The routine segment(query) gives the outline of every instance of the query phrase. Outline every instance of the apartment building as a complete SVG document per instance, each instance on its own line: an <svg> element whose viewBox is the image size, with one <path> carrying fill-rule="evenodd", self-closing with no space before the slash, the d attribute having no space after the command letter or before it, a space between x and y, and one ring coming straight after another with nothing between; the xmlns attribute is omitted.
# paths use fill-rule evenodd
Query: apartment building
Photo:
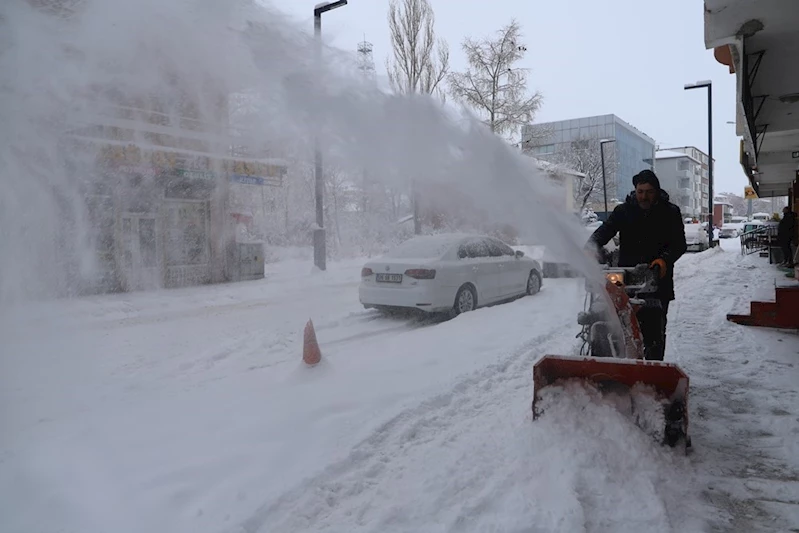
<svg viewBox="0 0 799 533"><path fill-rule="evenodd" d="M709 158L708 154L693 146L684 146L680 147L662 148L662 151L669 151L682 153L687 155L700 163L693 166L694 178L700 184L701 194L701 199L700 204L701 210L697 216L703 221L707 221L709 214Z"/></svg>
<svg viewBox="0 0 799 533"><path fill-rule="evenodd" d="M522 129L522 147L525 152L537 158L555 163L559 162L563 153L572 150L576 141L591 141L608 140L603 149L606 162L606 177L610 194L608 198L616 197L623 199L632 189L632 176L645 169L653 170L656 144L653 139L616 115L610 114L526 125ZM599 153L587 157L598 158ZM598 143L594 142L598 151Z"/></svg>
<svg viewBox="0 0 799 533"><path fill-rule="evenodd" d="M669 194L671 202L679 207L684 217L688 217L700 219L707 212L707 208L702 202L707 196L702 195L701 160L683 152L668 150L660 150L656 152L655 171L660 181L661 188Z"/></svg>

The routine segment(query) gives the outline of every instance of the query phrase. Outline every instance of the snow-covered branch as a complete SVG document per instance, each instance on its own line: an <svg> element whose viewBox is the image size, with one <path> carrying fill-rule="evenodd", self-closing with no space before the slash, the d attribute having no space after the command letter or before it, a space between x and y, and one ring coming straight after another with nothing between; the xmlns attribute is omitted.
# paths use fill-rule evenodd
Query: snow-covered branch
<svg viewBox="0 0 799 533"><path fill-rule="evenodd" d="M527 69L513 66L525 56L526 48L521 41L521 26L513 19L509 24L498 31L494 39L488 38L477 40L470 38L465 39L462 46L470 67L463 73L452 73L449 77L450 89L453 96L476 110L492 131L498 134L513 138L519 127L531 122L542 103L543 95L537 91L529 96L527 89Z"/></svg>

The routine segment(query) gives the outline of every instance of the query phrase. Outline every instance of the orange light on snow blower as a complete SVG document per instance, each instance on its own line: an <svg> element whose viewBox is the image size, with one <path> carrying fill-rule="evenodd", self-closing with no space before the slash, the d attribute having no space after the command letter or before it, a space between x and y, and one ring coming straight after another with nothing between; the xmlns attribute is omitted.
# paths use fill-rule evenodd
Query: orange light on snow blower
<svg viewBox="0 0 799 533"><path fill-rule="evenodd" d="M618 285L623 285L624 277L623 273L619 272L610 272L606 274L606 279L611 283Z"/></svg>

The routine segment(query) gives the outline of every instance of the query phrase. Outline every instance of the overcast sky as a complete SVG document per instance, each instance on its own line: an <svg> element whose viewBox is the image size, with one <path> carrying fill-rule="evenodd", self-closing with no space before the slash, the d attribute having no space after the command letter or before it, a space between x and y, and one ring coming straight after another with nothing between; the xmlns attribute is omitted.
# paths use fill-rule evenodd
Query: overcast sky
<svg viewBox="0 0 799 533"><path fill-rule="evenodd" d="M465 36L479 37L491 34L515 17L521 23L527 55L518 65L529 68L528 86L544 93L544 103L535 121L542 122L613 113L653 138L662 148L691 145L707 151L707 90L684 91L684 84L709 79L713 81L713 122L715 170L715 192L729 191L741 195L747 182L739 163L739 139L735 134L735 126L726 122L735 120L735 76L715 60L711 50L705 50L703 38L703 0L613 0L606 2L591 0L561 0L550 2L523 0L430 0L436 16L436 31L450 46L450 62L452 70L462 70L467 66L460 45ZM349 5L325 14L323 21L323 37L333 46L355 52L358 43L365 38L374 45L374 58L378 76L386 76L385 62L390 50L387 20L388 0L349 0ZM312 10L319 0L287 0L274 4L312 32Z"/></svg>

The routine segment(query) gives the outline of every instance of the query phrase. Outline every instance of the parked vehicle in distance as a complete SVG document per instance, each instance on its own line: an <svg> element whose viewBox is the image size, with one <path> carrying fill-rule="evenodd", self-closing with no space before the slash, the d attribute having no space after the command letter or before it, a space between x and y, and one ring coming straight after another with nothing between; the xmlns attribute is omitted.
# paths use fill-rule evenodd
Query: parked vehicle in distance
<svg viewBox="0 0 799 533"><path fill-rule="evenodd" d="M724 223L719 232L719 238L734 238L739 236L742 228L744 224L734 223Z"/></svg>
<svg viewBox="0 0 799 533"><path fill-rule="evenodd" d="M689 224L684 224L685 237L686 237L687 250L699 252L703 251L709 248L709 243L706 223L693 223Z"/></svg>
<svg viewBox="0 0 799 533"><path fill-rule="evenodd" d="M542 288L543 272L539 262L526 256L522 251L515 251L501 240L485 235L449 233L414 237L402 243L379 259L369 261L362 267L359 300L364 307L388 310L395 308L413 308L432 313L449 312L455 315L491 304L514 299L526 295L536 294Z"/></svg>

